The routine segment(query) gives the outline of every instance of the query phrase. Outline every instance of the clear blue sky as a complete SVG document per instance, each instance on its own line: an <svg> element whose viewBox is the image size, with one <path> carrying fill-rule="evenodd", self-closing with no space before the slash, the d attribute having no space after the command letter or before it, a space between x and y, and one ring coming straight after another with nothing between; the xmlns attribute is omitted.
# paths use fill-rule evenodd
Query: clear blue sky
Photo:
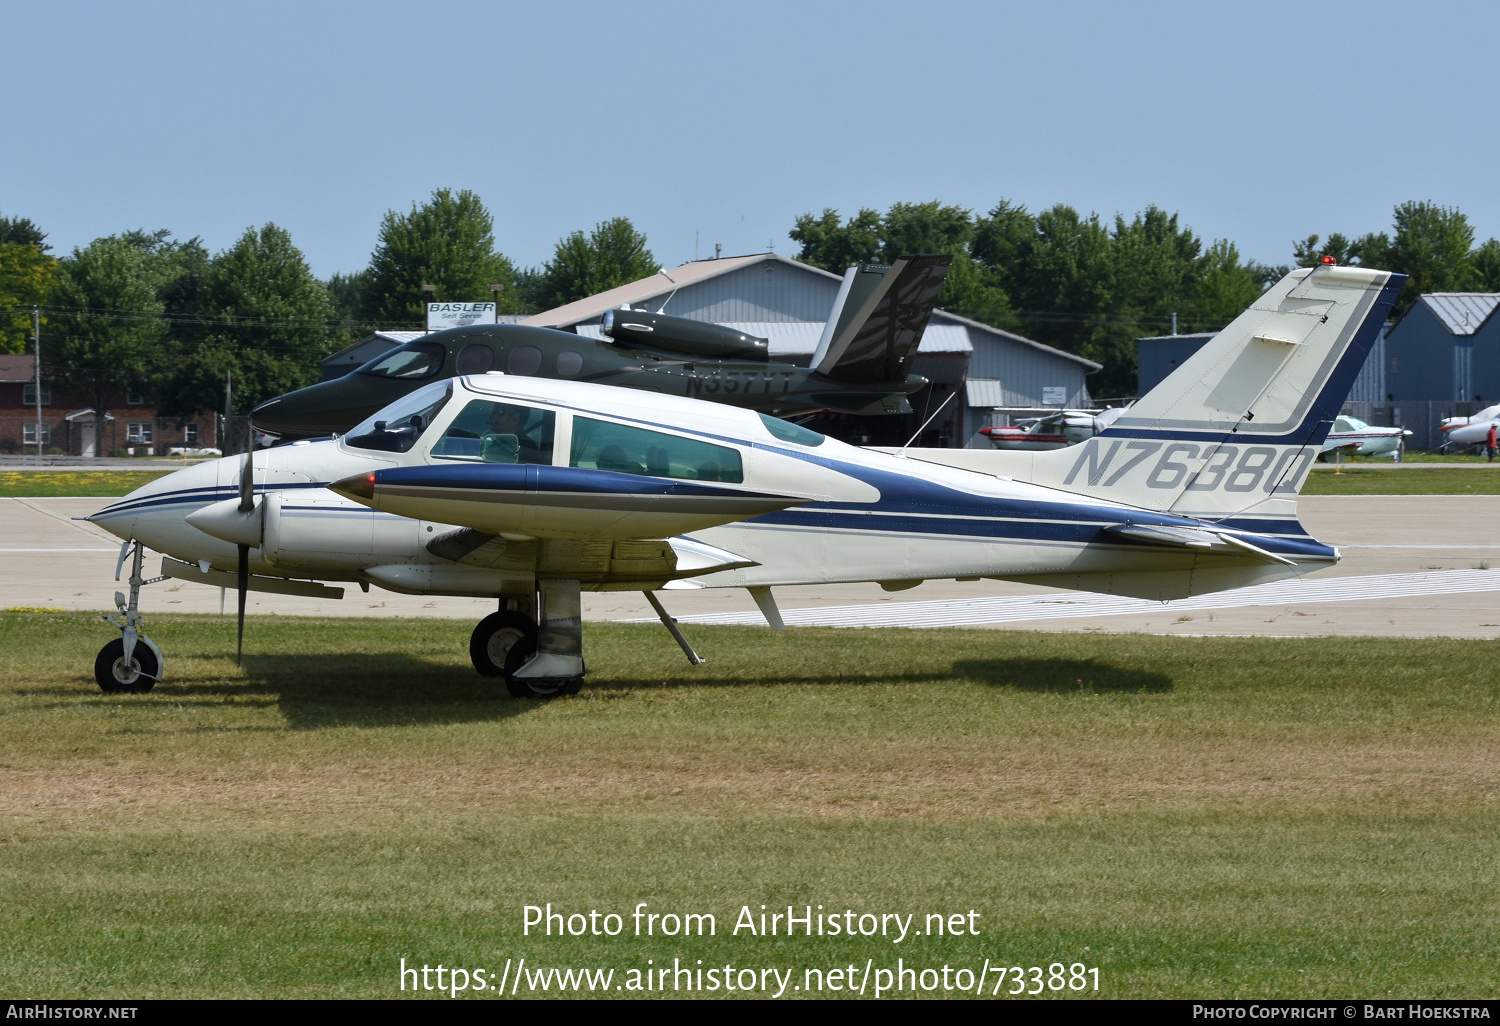
<svg viewBox="0 0 1500 1026"><path fill-rule="evenodd" d="M290 230L320 276L366 264L381 215L446 187L475 189L495 215L498 246L521 266L543 262L560 236L616 215L630 216L669 267L723 242L726 253L795 249L786 235L798 213L938 198L983 212L1005 197L1036 209L1062 202L1110 216L1160 204L1206 238L1232 238L1247 258L1287 263L1294 237L1388 229L1394 203L1425 198L1465 210L1482 239L1500 234L1498 6L1478 4L707 3L76 3L8 3L0 6L7 43L0 67L0 213L37 220L59 251L129 227L166 228L221 250L248 226L273 221Z"/></svg>

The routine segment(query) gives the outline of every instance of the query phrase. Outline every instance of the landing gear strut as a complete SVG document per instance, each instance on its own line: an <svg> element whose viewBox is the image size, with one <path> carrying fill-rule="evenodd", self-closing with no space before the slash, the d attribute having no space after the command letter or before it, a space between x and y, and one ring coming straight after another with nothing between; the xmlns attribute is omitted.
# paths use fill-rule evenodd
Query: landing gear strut
<svg viewBox="0 0 1500 1026"><path fill-rule="evenodd" d="M548 698L580 692L586 671L581 652L581 598L578 580L544 579L538 582L537 608L540 613L541 626L521 609L522 602L511 600L513 608L503 609L483 619L471 635L470 652L475 669L485 676L503 676L508 692L515 698Z"/></svg>
<svg viewBox="0 0 1500 1026"><path fill-rule="evenodd" d="M144 548L139 541L128 541L122 544L115 579L119 580L124 563L133 546L133 559L128 603L124 593L116 592L114 597L118 612L102 618L122 631L122 637L106 644L96 657L95 666L96 681L105 693L147 692L162 678L163 660L161 651L153 641L140 633L142 621L138 607L139 592L142 586L164 580L164 576L145 580L142 575Z"/></svg>

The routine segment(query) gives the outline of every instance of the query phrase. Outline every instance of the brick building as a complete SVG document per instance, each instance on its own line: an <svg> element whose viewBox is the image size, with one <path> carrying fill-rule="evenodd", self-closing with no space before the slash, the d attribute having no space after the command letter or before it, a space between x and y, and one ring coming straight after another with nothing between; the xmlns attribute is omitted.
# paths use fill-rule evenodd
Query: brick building
<svg viewBox="0 0 1500 1026"><path fill-rule="evenodd" d="M205 448L216 447L216 417L210 412L187 418L162 418L144 395L122 394L113 398L105 412L106 424L103 453L95 452L95 411L88 398L54 389L44 383L42 390L42 445L45 452L90 457L133 448L136 455L165 454L173 447ZM36 453L36 420L34 386L35 357L29 355L0 355L0 453Z"/></svg>

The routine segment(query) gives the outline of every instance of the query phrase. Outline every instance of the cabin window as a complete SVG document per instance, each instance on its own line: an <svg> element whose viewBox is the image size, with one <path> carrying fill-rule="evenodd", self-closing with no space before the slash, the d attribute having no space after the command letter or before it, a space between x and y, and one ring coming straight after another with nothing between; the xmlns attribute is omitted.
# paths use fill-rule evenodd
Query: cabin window
<svg viewBox="0 0 1500 1026"><path fill-rule="evenodd" d="M811 447L822 445L826 436L790 422L760 413L760 419L772 436L780 440Z"/></svg>
<svg viewBox="0 0 1500 1026"><path fill-rule="evenodd" d="M507 371L511 375L526 376L535 375L541 368L543 356L542 351L534 346L521 346L511 350L508 358Z"/></svg>
<svg viewBox="0 0 1500 1026"><path fill-rule="evenodd" d="M431 376L441 367L446 353L445 346L435 342L416 342L400 347L384 356L370 362L360 369L361 373L377 376L407 380L416 380Z"/></svg>
<svg viewBox="0 0 1500 1026"><path fill-rule="evenodd" d="M568 350L558 354L556 362L556 369L559 376L570 377L577 375L582 369L584 361L582 355L575 351Z"/></svg>
<svg viewBox="0 0 1500 1026"><path fill-rule="evenodd" d="M492 463L551 465L552 461L555 412L512 403L474 399L466 405L431 450L431 455L438 458Z"/></svg>
<svg viewBox="0 0 1500 1026"><path fill-rule="evenodd" d="M739 483L744 480L740 453L732 448L635 427L574 416L570 466L655 477Z"/></svg>
<svg viewBox="0 0 1500 1026"><path fill-rule="evenodd" d="M481 374L489 371L493 365L494 353L491 347L485 344L472 344L464 347L459 353L455 365L455 374L460 375Z"/></svg>
<svg viewBox="0 0 1500 1026"><path fill-rule="evenodd" d="M447 383L439 381L424 387L387 407L351 430L345 441L351 446L366 449L395 452L408 452L451 396L451 391L445 388L440 395L434 396L434 391Z"/></svg>

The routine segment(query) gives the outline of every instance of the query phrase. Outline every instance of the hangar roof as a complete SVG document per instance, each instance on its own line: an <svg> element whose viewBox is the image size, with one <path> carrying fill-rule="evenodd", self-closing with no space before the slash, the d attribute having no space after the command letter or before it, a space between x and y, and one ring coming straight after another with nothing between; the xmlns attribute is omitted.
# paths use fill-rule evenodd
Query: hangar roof
<svg viewBox="0 0 1500 1026"><path fill-rule="evenodd" d="M1474 335L1500 305L1500 293L1430 293L1421 295L1420 299L1451 334L1462 336Z"/></svg>
<svg viewBox="0 0 1500 1026"><path fill-rule="evenodd" d="M841 276L771 253L695 261L537 314L519 322L528 325L550 327L565 327L600 318L608 310L667 295L675 289L723 275L759 262L780 262L804 271L839 281Z"/></svg>

